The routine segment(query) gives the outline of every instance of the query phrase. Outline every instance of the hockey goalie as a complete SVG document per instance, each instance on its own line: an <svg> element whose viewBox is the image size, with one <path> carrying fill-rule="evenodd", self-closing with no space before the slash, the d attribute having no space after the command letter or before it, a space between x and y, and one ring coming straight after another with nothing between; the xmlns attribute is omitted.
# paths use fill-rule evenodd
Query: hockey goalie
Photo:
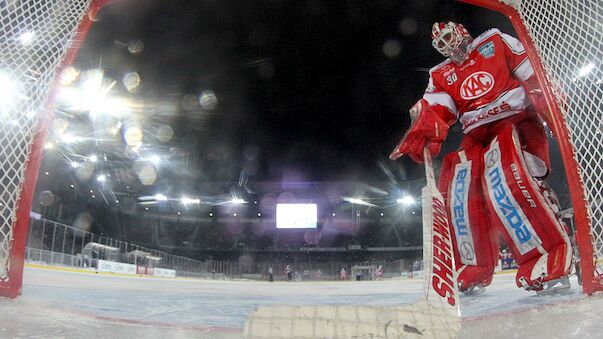
<svg viewBox="0 0 603 339"><path fill-rule="evenodd" d="M501 233L519 266L516 278L517 287L539 292L544 290L569 287L568 276L572 259L572 249L565 225L558 216L559 208L555 195L543 181L550 171L548 144L543 122L538 114L547 108L536 81L534 72L520 41L496 29L491 29L473 39L461 23L434 23L432 30L432 46L447 59L431 69L429 83L423 96L410 110L411 126L390 156L393 161L405 154L420 164L423 160L423 150L426 146L433 157L437 155L451 125L459 120L464 135L459 150L444 157L438 186L445 199L452 234L459 288L464 294L475 293L491 283L498 255L498 238Z"/></svg>

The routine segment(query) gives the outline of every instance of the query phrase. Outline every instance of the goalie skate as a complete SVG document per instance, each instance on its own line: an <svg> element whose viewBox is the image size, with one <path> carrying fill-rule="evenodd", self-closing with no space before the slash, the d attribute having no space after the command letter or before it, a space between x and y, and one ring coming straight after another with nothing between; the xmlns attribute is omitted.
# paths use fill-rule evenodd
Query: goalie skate
<svg viewBox="0 0 603 339"><path fill-rule="evenodd" d="M544 282L541 282L541 279L536 280L534 284L530 285L527 284L526 280L522 277L520 281L524 289L530 291L535 291L537 295L541 296L559 293L570 289L571 286L568 275L560 278Z"/></svg>
<svg viewBox="0 0 603 339"><path fill-rule="evenodd" d="M485 292L486 288L484 285L480 284L478 284L464 290L461 290L461 293L466 296L474 296L482 294Z"/></svg>
<svg viewBox="0 0 603 339"><path fill-rule="evenodd" d="M540 296L555 294L563 292L569 290L571 286L568 275L557 279L545 282L542 285L542 289L536 291L537 295Z"/></svg>

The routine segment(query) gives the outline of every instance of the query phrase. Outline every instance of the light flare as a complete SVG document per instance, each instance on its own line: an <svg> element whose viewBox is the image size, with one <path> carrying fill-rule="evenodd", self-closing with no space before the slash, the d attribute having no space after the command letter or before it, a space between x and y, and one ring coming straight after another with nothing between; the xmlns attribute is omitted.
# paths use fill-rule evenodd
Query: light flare
<svg viewBox="0 0 603 339"><path fill-rule="evenodd" d="M360 198L354 197L343 197L342 199L352 204L366 206L376 207L377 205L374 204L366 201Z"/></svg>
<svg viewBox="0 0 603 339"><path fill-rule="evenodd" d="M181 198L181 202L183 205L196 204L200 204L201 200L197 198L193 198L183 197Z"/></svg>
<svg viewBox="0 0 603 339"><path fill-rule="evenodd" d="M156 194L154 197L155 200L158 201L167 201L168 199L165 195L161 194Z"/></svg>
<svg viewBox="0 0 603 339"><path fill-rule="evenodd" d="M25 31L20 35L19 39L22 45L25 46L30 45L33 41L35 37L35 33L31 31Z"/></svg>
<svg viewBox="0 0 603 339"><path fill-rule="evenodd" d="M595 64L591 62L589 62L589 63L580 69L578 75L579 77L583 77L587 75L589 73L595 68Z"/></svg>
<svg viewBox="0 0 603 339"><path fill-rule="evenodd" d="M236 205L241 204L242 204L246 203L246 201L240 198L233 198L231 201L231 203Z"/></svg>
<svg viewBox="0 0 603 339"><path fill-rule="evenodd" d="M127 127L124 133L124 138L127 144L134 147L139 146L142 144L143 135L143 131L137 126Z"/></svg>
<svg viewBox="0 0 603 339"><path fill-rule="evenodd" d="M401 198L397 199L397 203L405 205L411 205L416 203L416 199L413 197L408 195Z"/></svg>
<svg viewBox="0 0 603 339"><path fill-rule="evenodd" d="M112 97L108 95L117 82L113 80L105 79L103 70L99 69L84 72L82 74L79 86L66 86L61 89L59 93L59 98L62 103L70 109L82 112L87 112L93 120L101 115L116 116L120 116L131 112L132 103L126 99L117 97ZM67 85L73 83L77 77L77 71L62 74L61 82Z"/></svg>
<svg viewBox="0 0 603 339"><path fill-rule="evenodd" d="M218 101L218 100L215 94L212 90L204 90L199 97L199 102L202 108L206 110L213 110L217 107Z"/></svg>

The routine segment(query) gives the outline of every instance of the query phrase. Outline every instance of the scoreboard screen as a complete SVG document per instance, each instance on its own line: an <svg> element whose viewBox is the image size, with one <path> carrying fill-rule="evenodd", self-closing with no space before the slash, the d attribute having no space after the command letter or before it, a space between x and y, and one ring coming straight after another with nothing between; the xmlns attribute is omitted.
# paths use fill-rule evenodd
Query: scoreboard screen
<svg viewBox="0 0 603 339"><path fill-rule="evenodd" d="M317 204L277 204L276 209L276 228L282 229L301 228L317 228Z"/></svg>

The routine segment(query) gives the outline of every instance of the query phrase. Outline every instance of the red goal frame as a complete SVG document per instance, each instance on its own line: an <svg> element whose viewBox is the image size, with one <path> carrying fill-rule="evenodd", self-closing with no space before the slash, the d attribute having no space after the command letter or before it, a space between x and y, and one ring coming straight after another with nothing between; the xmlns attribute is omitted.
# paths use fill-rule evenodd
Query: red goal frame
<svg viewBox="0 0 603 339"><path fill-rule="evenodd" d="M498 0L457 0L463 2L499 12L507 17L511 22L525 48L546 100L549 112L541 113L555 135L558 142L566 173L566 179L568 183L573 207L576 229L576 243L579 249L583 289L584 293L590 295L597 291L603 291L602 277L596 270L596 262L591 227L591 221L580 168L576 160L574 148L570 140L570 132L558 103L552 90L553 86L550 81L546 70L542 63L541 58L525 25L516 9Z"/></svg>
<svg viewBox="0 0 603 339"><path fill-rule="evenodd" d="M512 7L497 0L457 0L459 1L497 11L508 17L525 47L546 100L549 111L544 117L557 137L568 181L576 226L576 241L579 248L583 287L583 291L589 295L597 291L603 291L602 277L595 271L596 263L591 232L591 220L578 164L575 159L575 152L570 140L570 133L561 110L555 98L548 76L533 42L518 12ZM9 278L7 282L0 282L0 296L16 297L21 294L25 249L29 226L29 217L38 173L41 163L43 146L53 117L52 113L39 115L37 126L37 130L29 151L21 193L16 208L16 221L12 224L13 235L10 247L10 257ZM64 69L72 64L99 10L104 6L123 0L92 0L88 10L88 15L85 15L77 30L76 36L59 68ZM55 101L52 91L45 106L52 107ZM56 89L56 82L52 87Z"/></svg>
<svg viewBox="0 0 603 339"><path fill-rule="evenodd" d="M58 80L54 79L45 107L49 109L43 110L47 114L40 113L38 117L35 135L30 146L25 167L24 180L21 184L21 192L16 207L16 218L12 225L12 236L9 253L8 280L4 282L0 280L0 297L16 298L21 294L22 290L23 269L26 251L26 243L29 229L30 213L38 175L42 158L42 153L49 128L53 119L53 110L55 99L55 92ZM100 9L105 6L123 0L91 0L87 14L83 18L76 31L75 36L64 58L59 65L57 75L62 70L70 66L75 59L86 36Z"/></svg>

